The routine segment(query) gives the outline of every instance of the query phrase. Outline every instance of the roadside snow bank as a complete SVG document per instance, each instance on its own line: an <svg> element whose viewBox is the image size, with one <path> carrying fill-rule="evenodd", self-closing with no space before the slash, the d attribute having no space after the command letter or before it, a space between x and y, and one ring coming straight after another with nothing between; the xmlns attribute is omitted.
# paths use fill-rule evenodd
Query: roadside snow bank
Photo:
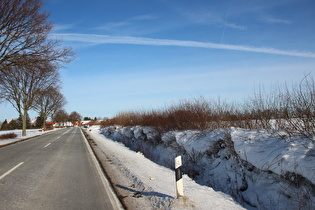
<svg viewBox="0 0 315 210"><path fill-rule="evenodd" d="M16 138L1 140L0 141L0 145L10 144L11 143L22 140L28 138L38 135L40 135L44 133L39 129L29 129L27 130L26 131L27 136L22 136L22 130L16 130L0 131L0 135L11 133L15 133L17 136Z"/></svg>
<svg viewBox="0 0 315 210"><path fill-rule="evenodd" d="M234 143L235 149L240 157L260 169L266 171L270 170L272 172L282 176L286 176L293 181L298 177L298 175L303 177L315 184L315 150L314 141L299 136L293 137L280 138L261 130L252 131L238 128L231 128L231 136Z"/></svg>
<svg viewBox="0 0 315 210"><path fill-rule="evenodd" d="M233 209L243 209L241 206L234 202L230 196L220 192L216 192L210 187L200 185L186 175L183 176L184 190L185 198L181 199L182 200L175 199L176 194L175 185L175 174L173 170L157 164L148 159L140 152L132 151L121 143L113 141L100 134L98 127L90 127L88 132L93 138L97 144L110 159L112 164L116 164L121 168L120 170L133 182L132 186L119 186L129 191L133 197L136 187L139 192L139 199L144 199L147 201L147 205L137 207L141 209L217 209L219 210L224 209L228 210ZM147 129L143 131L138 127L133 129L133 131L149 135L153 134ZM125 134L129 136L131 132L124 129ZM117 132L115 135L120 136ZM143 134L141 138L144 138Z"/></svg>
<svg viewBox="0 0 315 210"><path fill-rule="evenodd" d="M315 154L314 141L297 136L285 136L281 138L269 133L265 130L249 130L237 128L219 129L212 131L171 131L166 133L160 134L152 128L139 126L129 127L111 126L100 130L107 137L123 143L131 149L135 151L143 153L146 157L159 164L169 168L173 168L174 158L178 155L182 155L183 161L184 172L198 183L226 193L230 195L246 208L272 209L301 208L309 208L315 205L315 189L314 185L315 179Z"/></svg>

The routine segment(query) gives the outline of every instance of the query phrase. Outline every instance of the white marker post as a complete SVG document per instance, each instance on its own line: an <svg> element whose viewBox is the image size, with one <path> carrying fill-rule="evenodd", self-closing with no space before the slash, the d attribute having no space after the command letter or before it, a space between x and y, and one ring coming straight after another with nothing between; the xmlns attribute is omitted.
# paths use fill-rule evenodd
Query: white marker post
<svg viewBox="0 0 315 210"><path fill-rule="evenodd" d="M182 161L181 156L179 156L175 158L175 170L176 186L177 198L182 197L180 196L184 196L183 189L182 171L181 166L182 168Z"/></svg>

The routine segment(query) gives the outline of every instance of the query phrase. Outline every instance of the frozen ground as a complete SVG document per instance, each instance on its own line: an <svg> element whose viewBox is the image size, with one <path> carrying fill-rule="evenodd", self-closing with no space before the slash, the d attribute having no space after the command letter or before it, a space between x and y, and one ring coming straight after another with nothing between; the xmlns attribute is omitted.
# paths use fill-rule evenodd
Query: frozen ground
<svg viewBox="0 0 315 210"><path fill-rule="evenodd" d="M190 201L198 209L228 209L241 208L238 206L233 207L228 205L235 205L229 196L215 191L223 192L234 198L239 204L248 209L311 209L315 207L315 151L314 140L296 136L290 136L282 133L280 138L278 133L271 133L266 130L249 130L238 128L219 129L212 131L175 131L164 133L160 136L153 128L137 126L129 127L112 126L100 130L95 127L90 130L104 148L110 147L117 158L122 160L123 164L128 164L128 172L138 183L142 183L145 188L168 196L157 202L163 203L168 197L171 201L174 196L174 180L172 168L174 168L174 158L178 155L183 156L184 179L185 193ZM102 137L100 133L108 138ZM154 206L159 207L159 203ZM124 147L121 143L129 148ZM154 161L157 165L150 161Z"/></svg>
<svg viewBox="0 0 315 210"><path fill-rule="evenodd" d="M3 145L11 143L22 140L28 138L33 137L39 135L41 135L45 132L43 132L39 129L29 129L27 130L27 134L26 136L22 136L22 130L14 130L4 131L0 131L0 135L6 134L9 133L13 133L17 134L17 137L15 138L10 139L0 140L0 145ZM45 134L47 132L46 130Z"/></svg>

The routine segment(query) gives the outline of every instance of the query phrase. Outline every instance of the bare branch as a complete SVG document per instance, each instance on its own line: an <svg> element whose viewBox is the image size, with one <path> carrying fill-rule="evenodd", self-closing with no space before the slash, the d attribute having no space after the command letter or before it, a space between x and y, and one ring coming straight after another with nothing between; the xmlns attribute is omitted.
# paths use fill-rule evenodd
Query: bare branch
<svg viewBox="0 0 315 210"><path fill-rule="evenodd" d="M63 95L58 89L58 87L52 87L52 86L44 90L42 90L35 98L34 105L34 109L40 114L44 117L44 122L47 120L48 116L53 115L56 111L60 109L66 104L66 100Z"/></svg>
<svg viewBox="0 0 315 210"><path fill-rule="evenodd" d="M61 47L60 42L55 40L49 40L48 36L53 27L52 23L48 20L48 14L41 9L42 5L42 0L1 0L0 5L0 70L13 65L22 65L25 60L32 60L33 62L46 60L52 62L57 66L70 61L74 54L70 48L65 48Z"/></svg>

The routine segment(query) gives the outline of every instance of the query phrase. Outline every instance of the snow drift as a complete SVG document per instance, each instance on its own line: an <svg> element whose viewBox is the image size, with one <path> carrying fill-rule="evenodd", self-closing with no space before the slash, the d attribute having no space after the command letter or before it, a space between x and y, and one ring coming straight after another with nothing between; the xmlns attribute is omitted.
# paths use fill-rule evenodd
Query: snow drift
<svg viewBox="0 0 315 210"><path fill-rule="evenodd" d="M315 206L315 154L314 141L300 136L278 135L271 133L266 130L250 130L238 128L218 129L211 131L198 131L194 130L182 131L172 131L161 134L152 127L133 126L129 127L112 126L101 129L101 133L112 140L121 142L134 151L143 153L146 157L160 165L170 168L174 167L174 158L178 155L182 155L184 173L194 179L197 183L211 187L215 190L229 194L240 204L249 209L274 209L311 208Z"/></svg>

